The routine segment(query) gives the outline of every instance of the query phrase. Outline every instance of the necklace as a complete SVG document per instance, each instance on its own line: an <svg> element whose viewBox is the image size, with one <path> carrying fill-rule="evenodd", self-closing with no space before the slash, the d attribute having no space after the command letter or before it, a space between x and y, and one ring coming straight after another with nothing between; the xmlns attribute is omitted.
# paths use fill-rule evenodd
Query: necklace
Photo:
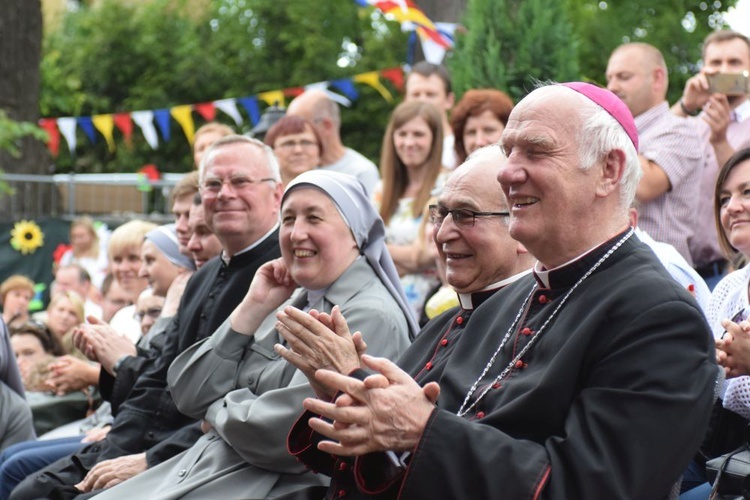
<svg viewBox="0 0 750 500"><path fill-rule="evenodd" d="M541 336L547 326L560 310L577 287L586 279L632 236L633 232L632 226L629 231L602 256L571 288L563 297L557 306L531 339L521 351L516 355L499 375L490 383L485 388L471 405L467 405L476 391L481 381L494 364L498 356L510 338L529 301L537 287L536 282L532 287L529 293L524 300L513 322L481 373L469 389L461 406L457 413L458 417L463 417L475 407L496 383L506 378L516 364L532 347Z"/></svg>

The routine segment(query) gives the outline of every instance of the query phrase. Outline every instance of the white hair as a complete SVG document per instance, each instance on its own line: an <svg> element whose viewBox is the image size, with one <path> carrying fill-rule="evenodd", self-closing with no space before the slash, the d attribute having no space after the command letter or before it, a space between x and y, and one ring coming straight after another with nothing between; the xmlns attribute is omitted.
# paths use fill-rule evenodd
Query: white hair
<svg viewBox="0 0 750 500"><path fill-rule="evenodd" d="M280 167L272 148L257 139L248 137L243 135L230 135L221 138L213 143L207 150L202 159L199 168L199 183L205 179L205 173L208 167L212 165L218 153L218 150L224 146L231 144L245 144L260 147L265 154L269 177L273 178L277 182L281 182Z"/></svg>
<svg viewBox="0 0 750 500"><path fill-rule="evenodd" d="M579 161L582 169L589 169L610 152L614 150L620 150L624 153L625 159L624 171L620 183L620 200L622 208L629 208L634 198L638 183L642 175L642 170L636 149L630 138L621 125L605 110L597 105L580 107L579 115L583 123L578 134L577 140L579 145Z"/></svg>

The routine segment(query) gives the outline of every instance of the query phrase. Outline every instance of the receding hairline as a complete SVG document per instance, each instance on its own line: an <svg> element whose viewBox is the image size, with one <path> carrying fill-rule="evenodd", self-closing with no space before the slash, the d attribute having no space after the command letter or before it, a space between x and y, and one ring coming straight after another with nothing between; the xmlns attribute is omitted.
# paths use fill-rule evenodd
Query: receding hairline
<svg viewBox="0 0 750 500"><path fill-rule="evenodd" d="M497 180L498 169L507 162L507 158L498 144L491 144L476 150L468 157L466 161L453 171L446 181L444 191L438 196L438 200L442 200L444 192L450 188L454 188L459 183L465 183L470 186L478 186L474 194L483 194L487 191L484 188L493 184L484 182L476 183L477 179L487 180L483 177L491 177L498 194L498 200L501 206L507 208L507 202L502 194L500 184ZM472 204L471 201L476 201L473 205L480 205L485 202L495 200L491 196L486 200L480 200L475 196L458 196L460 203Z"/></svg>
<svg viewBox="0 0 750 500"><path fill-rule="evenodd" d="M654 67L658 67L662 69L666 72L668 71L667 65L662 53L658 48L650 44L642 42L632 42L630 43L622 44L615 49L610 56L610 60L617 53L628 50L638 50L643 57L645 61L649 62Z"/></svg>

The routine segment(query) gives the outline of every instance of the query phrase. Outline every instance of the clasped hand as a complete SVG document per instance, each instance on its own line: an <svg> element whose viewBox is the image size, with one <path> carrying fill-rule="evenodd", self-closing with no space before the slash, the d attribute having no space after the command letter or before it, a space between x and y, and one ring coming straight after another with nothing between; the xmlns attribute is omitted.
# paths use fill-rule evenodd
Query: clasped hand
<svg viewBox="0 0 750 500"><path fill-rule="evenodd" d="M418 443L433 411L440 392L439 385L432 381L423 388L408 374L387 359L364 355L361 359L363 366L377 372L363 381L328 370L319 370L315 376L320 383L343 393L335 402L327 402L319 399L307 398L303 404L306 409L323 417L309 419L311 429L332 440L321 441L318 446L321 451L342 456L356 456L379 451L402 451L413 450Z"/></svg>
<svg viewBox="0 0 750 500"><path fill-rule="evenodd" d="M717 362L724 367L727 377L733 377L750 374L750 321L743 321L736 323L727 319L721 322L726 333L720 339L716 340L717 356Z"/></svg>

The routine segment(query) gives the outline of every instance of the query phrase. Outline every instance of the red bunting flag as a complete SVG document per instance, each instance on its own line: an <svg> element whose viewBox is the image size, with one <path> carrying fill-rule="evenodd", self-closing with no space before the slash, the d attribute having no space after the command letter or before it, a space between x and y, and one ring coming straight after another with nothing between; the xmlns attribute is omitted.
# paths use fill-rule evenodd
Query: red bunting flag
<svg viewBox="0 0 750 500"><path fill-rule="evenodd" d="M213 121L216 116L216 108L213 102L209 102L203 103L194 104L194 110L200 114L206 121Z"/></svg>
<svg viewBox="0 0 750 500"><path fill-rule="evenodd" d="M137 171L137 190L144 192L149 192L153 189L151 183L160 180L160 173L155 164L147 164Z"/></svg>
<svg viewBox="0 0 750 500"><path fill-rule="evenodd" d="M57 120L53 118L42 118L38 123L41 128L47 132L48 137L47 146L53 156L57 157L59 153L60 139L60 134L57 125Z"/></svg>
<svg viewBox="0 0 750 500"><path fill-rule="evenodd" d="M123 135L126 143L128 147L132 147L132 141L133 125L130 114L131 113L126 112L122 113L118 113L113 115L114 123Z"/></svg>
<svg viewBox="0 0 750 500"><path fill-rule="evenodd" d="M398 91L403 91L404 87L404 73L401 67L384 70L380 72L381 76L387 79L392 82Z"/></svg>
<svg viewBox="0 0 750 500"><path fill-rule="evenodd" d="M287 88L283 90L283 92L284 96L289 97L296 97L302 94L305 90L303 87L294 87L290 88Z"/></svg>

